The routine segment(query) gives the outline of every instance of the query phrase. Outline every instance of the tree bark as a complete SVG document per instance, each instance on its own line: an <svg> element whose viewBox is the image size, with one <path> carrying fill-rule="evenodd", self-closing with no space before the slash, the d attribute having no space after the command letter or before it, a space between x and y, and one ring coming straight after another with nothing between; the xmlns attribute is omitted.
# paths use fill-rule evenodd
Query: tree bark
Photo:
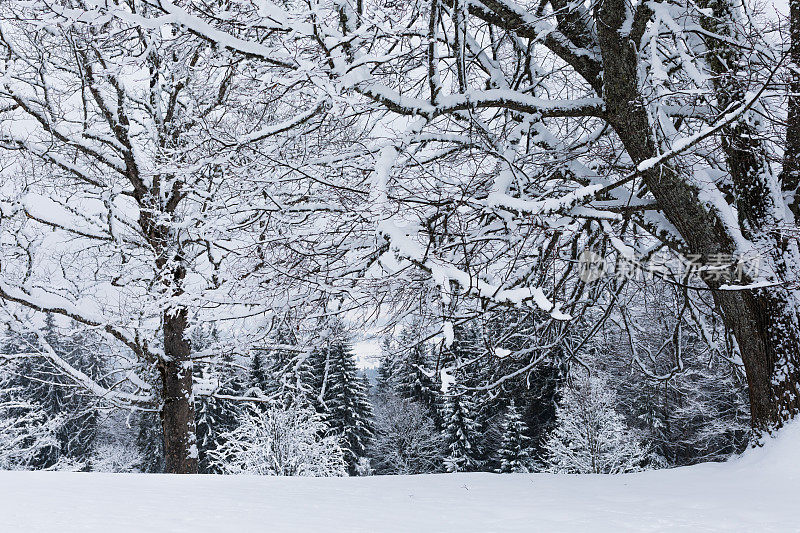
<svg viewBox="0 0 800 533"><path fill-rule="evenodd" d="M193 390L192 362L190 358L190 344L185 335L187 324L187 312L184 307L164 313L164 360L159 366L163 387L163 404L161 416L164 439L165 473L188 474L198 473L198 453L197 449Z"/></svg>
<svg viewBox="0 0 800 533"><path fill-rule="evenodd" d="M757 432L769 432L780 427L800 411L800 340L798 336L798 314L793 294L785 287L777 287L732 291L718 291L720 281L705 280L714 292L725 323L737 340L748 381L752 424ZM627 17L624 0L603 0L596 12L598 19L598 38L602 54L604 75L603 94L607 107L607 119L618 135L635 164L658 155L657 142L639 90L637 69L638 59L635 45L620 30ZM709 210L698 197L698 190L683 178L678 163L674 162L643 172L644 181L662 209L664 215L678 230L686 242L688 250L705 258L718 254L733 254L737 251L736 243L717 214ZM753 201L742 223L753 231L754 220L763 218L768 194L758 186L765 186L744 158L758 163L744 146L728 144L726 152L735 156L743 156L730 171L748 174L741 177L742 205Z"/></svg>

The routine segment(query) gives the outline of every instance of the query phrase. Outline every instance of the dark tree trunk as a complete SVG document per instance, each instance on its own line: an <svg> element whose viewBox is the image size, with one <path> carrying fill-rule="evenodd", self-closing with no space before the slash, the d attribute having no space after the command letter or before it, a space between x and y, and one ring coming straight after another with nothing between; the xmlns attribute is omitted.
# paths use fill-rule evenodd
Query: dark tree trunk
<svg viewBox="0 0 800 533"><path fill-rule="evenodd" d="M744 291L720 291L715 294L715 298L723 311L725 324L734 334L738 343L748 382L751 416L754 429L760 432L768 432L781 426L800 411L800 340L797 317L787 299L792 297L781 289L759 289Z"/></svg>
<svg viewBox="0 0 800 533"><path fill-rule="evenodd" d="M163 384L163 395L162 422L164 438L165 469L166 473L193 474L198 472L198 456L196 438L194 403L192 388L192 362L190 358L190 343L185 337L187 325L187 312L184 307L164 314L164 344L165 360L159 365Z"/></svg>
<svg viewBox="0 0 800 533"><path fill-rule="evenodd" d="M798 317L791 293L782 286L758 289L734 291L715 291L715 298L721 309L726 326L733 332L739 346L748 381L753 426L758 432L775 430L800 411L800 341L798 337ZM603 95L607 104L608 120L619 136L632 160L637 163L658 155L656 140L639 92L637 69L638 59L634 45L620 30L626 18L625 0L603 0L596 12L598 17L598 39L602 53L604 76ZM698 198L698 191L680 177L681 168L674 162L643 173L644 181L660 205L664 214L682 235L690 251L705 258L718 254L733 254L736 250L735 243L717 214L710 211ZM752 152L745 151L745 157L736 161L740 168L731 171L747 173L740 185L744 202L753 202L743 222L753 230L754 220L763 218L767 192L759 189L758 175L742 159L752 158ZM726 152L735 156L742 155L742 146L728 144ZM712 289L718 289L719 281L707 280Z"/></svg>

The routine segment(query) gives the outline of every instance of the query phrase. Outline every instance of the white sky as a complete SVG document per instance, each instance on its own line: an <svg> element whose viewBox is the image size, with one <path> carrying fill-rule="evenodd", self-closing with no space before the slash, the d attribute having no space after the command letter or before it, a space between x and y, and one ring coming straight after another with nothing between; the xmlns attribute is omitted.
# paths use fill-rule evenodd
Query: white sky
<svg viewBox="0 0 800 533"><path fill-rule="evenodd" d="M377 367L379 363L379 358L381 353L380 338L371 337L354 343L353 347L356 357L356 362L359 368L364 369Z"/></svg>

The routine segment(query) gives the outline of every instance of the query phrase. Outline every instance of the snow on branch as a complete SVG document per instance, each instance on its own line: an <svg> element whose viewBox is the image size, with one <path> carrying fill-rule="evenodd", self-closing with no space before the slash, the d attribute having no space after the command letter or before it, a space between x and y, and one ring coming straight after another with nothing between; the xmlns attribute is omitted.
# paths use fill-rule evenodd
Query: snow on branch
<svg viewBox="0 0 800 533"><path fill-rule="evenodd" d="M73 304L62 298L58 298L57 302L53 296L36 296L19 288L9 285L0 278L0 299L20 304L36 311L47 313L52 313L65 316L85 325L102 329L115 338L120 341L137 354L141 354L142 350L134 338L124 331L108 323L100 317L93 315L88 311Z"/></svg>
<svg viewBox="0 0 800 533"><path fill-rule="evenodd" d="M135 407L152 407L157 399L151 394L147 393L139 394L109 389L101 385L84 373L70 364L58 355L46 337L39 329L26 326L25 329L36 337L41 350L37 355L44 357L49 361L66 376L76 384L96 396L118 407L128 408ZM25 320L13 312L11 313L19 324L26 324ZM142 381L137 378L138 383Z"/></svg>

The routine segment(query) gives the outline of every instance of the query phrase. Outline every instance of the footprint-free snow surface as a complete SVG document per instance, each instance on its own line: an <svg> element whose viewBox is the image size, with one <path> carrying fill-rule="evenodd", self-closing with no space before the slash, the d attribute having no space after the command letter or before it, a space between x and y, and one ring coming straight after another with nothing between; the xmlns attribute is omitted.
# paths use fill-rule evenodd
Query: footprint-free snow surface
<svg viewBox="0 0 800 533"><path fill-rule="evenodd" d="M464 474L357 478L300 478L189 476L40 472L0 472L0 532L94 533L135 532L239 533L254 532L435 532L672 531L800 531L800 424L795 423L766 445L729 462L617 476L521 475Z"/></svg>

